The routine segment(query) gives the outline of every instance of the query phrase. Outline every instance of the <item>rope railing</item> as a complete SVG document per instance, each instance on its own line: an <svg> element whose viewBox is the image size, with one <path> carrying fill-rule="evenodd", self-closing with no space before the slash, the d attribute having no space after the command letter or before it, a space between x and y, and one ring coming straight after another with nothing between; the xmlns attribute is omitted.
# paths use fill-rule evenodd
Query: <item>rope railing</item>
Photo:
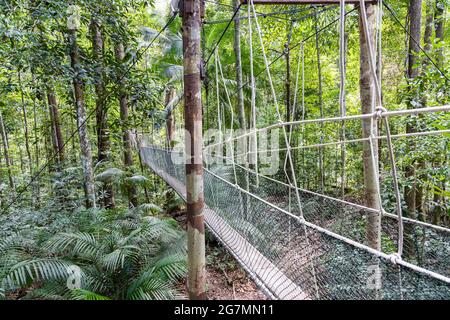
<svg viewBox="0 0 450 320"><path fill-rule="evenodd" d="M300 217L294 212L289 212L274 201L274 197L268 198L262 193L255 194L254 190L247 191L243 186L234 184L231 171L223 166L217 166L205 170L205 184L206 222L209 228L227 247L269 297L279 299L448 299L450 295L450 279L446 276L398 258L394 255L375 250L357 241L339 234L328 225L326 227L310 220L313 209L308 203L303 202L305 218ZM182 195L185 191L184 183L185 175L184 164L175 163L172 159L173 152L150 146L140 148L143 160L157 174ZM267 185L265 178L261 177L260 189L274 189L273 185ZM240 198L244 195L248 197L249 205L245 211ZM375 270L381 274L379 281L372 282ZM314 276L311 266L314 266Z"/></svg>
<svg viewBox="0 0 450 320"><path fill-rule="evenodd" d="M374 118L394 117L410 115L416 115L429 113L446 112L450 112L450 105L443 105L445 106L428 107L424 108L408 109L402 110L384 111L380 112L376 111L372 113L343 116L323 118L308 119L295 121L285 122L281 121L277 123L269 125L265 127L252 130L258 133L278 128L282 128L288 126L295 126L309 124L346 121L359 120ZM256 133L254 132L247 132L247 133L236 136L231 139L231 141L241 139ZM222 144L219 142L205 146L206 149Z"/></svg>

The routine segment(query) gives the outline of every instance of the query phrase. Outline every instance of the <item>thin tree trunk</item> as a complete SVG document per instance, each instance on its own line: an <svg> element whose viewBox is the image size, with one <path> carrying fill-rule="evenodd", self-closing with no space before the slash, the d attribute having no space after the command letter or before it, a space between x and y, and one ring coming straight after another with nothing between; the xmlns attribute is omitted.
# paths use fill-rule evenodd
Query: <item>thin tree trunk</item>
<svg viewBox="0 0 450 320"><path fill-rule="evenodd" d="M318 94L319 102L320 114L320 118L324 118L323 101L323 97L322 76L321 55L320 51L319 42L319 33L317 9L315 9L315 28L316 32L315 39L315 43L317 56L318 70L317 68L318 74L318 80L319 90ZM323 194L324 190L325 179L324 176L324 166L323 147L319 147L319 170L320 190ZM324 133L323 122L320 125L320 143L323 143L324 137Z"/></svg>
<svg viewBox="0 0 450 320"><path fill-rule="evenodd" d="M39 88L36 84L35 74L31 69L32 77L32 81L33 89L37 93L33 95L33 122L34 120L33 127L34 136L35 150L35 166L39 171L40 162L40 158L39 137L37 123L38 123L37 110L37 105L36 100L40 101L41 95ZM38 179L35 183L35 193L36 199L35 208L38 209L40 208L40 183Z"/></svg>
<svg viewBox="0 0 450 320"><path fill-rule="evenodd" d="M190 135L186 141L186 160L187 219L188 247L188 291L190 299L195 300L206 299L205 245L204 208L203 179L202 142L202 115L200 70L201 58L201 0L184 0L184 7L182 11L183 23L184 80L185 126Z"/></svg>
<svg viewBox="0 0 450 320"><path fill-rule="evenodd" d="M410 86L410 95L408 103L408 108L414 108L414 102L419 102L420 97L413 86L412 82L419 74L419 69L417 66L417 55L420 49L418 43L420 43L421 33L422 0L410 0L409 15L410 19L409 32L410 33L408 55L408 64L407 75ZM405 174L406 179L408 180L410 184L405 186L404 196L408 211L408 213L411 217L415 217L417 205L416 204L416 193L417 189L415 161L413 159L411 164L406 167ZM406 133L412 133L416 131L413 123L408 123L406 127ZM409 148L414 150L414 145L410 144Z"/></svg>
<svg viewBox="0 0 450 320"><path fill-rule="evenodd" d="M417 164L417 173L418 177L416 185L416 190L415 201L416 211L420 220L426 221L424 206L424 185L426 185L427 176L424 172L426 164L422 157L419 157ZM431 38L433 30L434 20L434 7L431 0L426 0L426 19L424 37L425 50L429 53L432 47ZM427 99L426 95L427 89L427 80L422 81L421 96L421 107L427 107ZM424 58L422 62L422 70L421 72L424 76L428 69L429 61L428 59ZM418 119L418 123L421 129L427 130L421 127L425 125L422 120L424 115L419 115Z"/></svg>
<svg viewBox="0 0 450 320"><path fill-rule="evenodd" d="M245 130L246 128L245 108L244 103L244 97L242 85L242 68L241 51L240 28L240 13L238 12L235 17L234 22L234 49L235 59L236 81L236 85L238 89L237 93L238 109L238 118L241 130ZM233 0L233 5L235 11L240 4L240 0Z"/></svg>
<svg viewBox="0 0 450 320"><path fill-rule="evenodd" d="M434 204L434 208L433 213L432 222L436 224L441 224L441 219L443 215L446 201L444 194L445 190L445 177L443 181L438 181L434 184L442 191L440 192L435 191L437 190L433 190L434 194L433 198ZM435 29L435 37L441 44L444 40L444 29L445 19L444 12L445 4L443 0L436 0L435 9L434 23ZM442 151L443 155L441 155L436 164L436 168L440 166L444 168L447 167L446 163L447 143L445 143ZM438 65L442 68L444 64L444 47L442 47L437 50L437 61ZM447 89L445 89L445 92L443 96L447 96ZM447 86L443 87L447 88Z"/></svg>
<svg viewBox="0 0 450 320"><path fill-rule="evenodd" d="M80 146L81 152L80 156L83 169L84 181L84 186L86 201L86 207L89 208L95 207L95 193L93 172L92 163L92 154L87 129L87 122L86 107L84 97L84 85L82 79L80 79L79 52L77 41L76 29L69 29L70 52L71 66L75 73L73 79L73 83L75 98L77 117L77 124Z"/></svg>
<svg viewBox="0 0 450 320"><path fill-rule="evenodd" d="M110 151L110 146L106 107L104 99L105 97L105 91L103 57L103 37L99 21L92 18L90 28L91 26L92 39L93 57L96 64L95 73L96 78L95 81L96 103L96 115L98 147L98 162L108 160Z"/></svg>
<svg viewBox="0 0 450 320"><path fill-rule="evenodd" d="M92 38L93 58L95 63L97 63L95 70L96 113L96 128L98 152L97 161L100 162L110 160L110 144L106 101L104 101L106 92L104 80L104 63L103 59L104 55L104 50L103 37L100 22L92 18L90 28L91 28ZM106 184L103 188L104 200L104 206L110 209L115 207L113 184Z"/></svg>
<svg viewBox="0 0 450 320"><path fill-rule="evenodd" d="M54 147L54 151L57 155L57 162L60 166L64 160L64 154L63 143L64 145L61 129L60 119L56 96L53 89L51 87L47 89L47 99L49 107L49 111L51 123L51 131L53 139L52 139Z"/></svg>
<svg viewBox="0 0 450 320"><path fill-rule="evenodd" d="M446 8L445 1L443 0L437 0L436 2L435 19L435 34L437 40L438 38L440 42L444 42L444 26L445 22L444 9ZM437 56L437 61L440 66L442 66L444 62L444 47L442 47L438 49Z"/></svg>
<svg viewBox="0 0 450 320"><path fill-rule="evenodd" d="M362 112L364 114L369 114L374 112L375 90L375 85L374 78L371 72L368 42L372 43L372 48L376 48L375 37L375 31L376 9L376 5L366 5L367 19L369 32L371 37L367 40L362 19L362 13L360 10L359 24L360 46L360 93ZM365 206L379 210L381 205L379 199L377 183L378 161L378 155L377 140L373 138L373 145L366 141L363 145L363 161L365 193ZM380 249L380 234L379 229L381 222L380 213L368 213L367 217L366 238L370 247L376 249ZM364 119L362 122L362 134L363 138L368 138L372 135L378 136L378 127L377 122L373 119Z"/></svg>
<svg viewBox="0 0 450 320"><path fill-rule="evenodd" d="M28 160L29 170L30 176L34 175L33 174L33 164L29 140L29 135L28 124L27 111L25 102L23 89L22 84L22 79L21 72L19 69L17 73L18 75L19 87L20 91L22 108L23 118L24 133L25 139L25 147ZM32 201L34 201L33 198Z"/></svg>
<svg viewBox="0 0 450 320"><path fill-rule="evenodd" d="M8 174L9 186L12 191L15 192L15 186L12 171L12 167L11 160L9 154L9 147L8 140L5 127L1 110L0 111L0 133L2 137L3 147L4 156L5 160L5 164L7 169Z"/></svg>
<svg viewBox="0 0 450 320"><path fill-rule="evenodd" d="M128 96L126 92L126 88L122 80L119 87L119 94L120 116L123 133L123 141L124 165L128 170L132 170L133 163L132 154L131 137L131 133L129 128L128 119L129 112L128 107ZM136 187L132 185L128 185L128 192L129 202L131 206L136 207L138 203ZM123 43L117 43L115 47L115 51L116 57L119 63L123 63L125 56L125 51Z"/></svg>

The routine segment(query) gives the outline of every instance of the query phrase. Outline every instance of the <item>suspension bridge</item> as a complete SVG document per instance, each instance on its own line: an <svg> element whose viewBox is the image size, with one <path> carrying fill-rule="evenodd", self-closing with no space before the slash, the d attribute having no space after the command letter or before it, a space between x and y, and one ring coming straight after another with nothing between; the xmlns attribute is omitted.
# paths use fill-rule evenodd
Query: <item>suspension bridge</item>
<svg viewBox="0 0 450 320"><path fill-rule="evenodd" d="M275 299L450 299L450 229L403 216L393 140L398 139L450 133L445 129L392 135L390 131L389 118L450 112L450 106L390 111L382 106L381 75L377 70L375 61L381 54L381 41L375 44L367 43L369 73L373 80L374 100L369 111L354 115L347 115L345 109L345 17L359 7L362 24L366 39L371 39L365 4L377 2L382 9L383 1L280 1L248 0L236 8L224 31L206 59L205 65L214 57L217 98L220 86L225 94L224 103L217 101L217 118L218 140L200 142L201 148L192 146L200 136L191 137L187 148L173 148L170 143L163 147L148 143L141 143L139 150L143 162L189 203L189 194L199 192L188 188L198 187L194 179L186 180L192 173L203 171L200 193L204 196L204 218L209 229L233 255L268 297ZM340 116L305 119L304 64L304 43L314 35L308 37L298 44L288 46L275 61L296 48L300 48L292 114L299 107L302 113L301 120L287 121L282 117L270 68L274 62L268 60L258 17L265 16L255 10L255 4L319 4L340 4L339 17L330 24L340 21L340 48L339 52L340 80ZM297 150L303 150L339 146L345 151L345 146L353 143L363 144L369 153L379 207L375 208L299 187L295 159ZM234 110L231 97L237 93L229 91L222 67L218 48L223 36L243 5L247 5L247 16L238 20L248 19L250 62L250 80L243 85L251 89L251 113L249 130L238 133L234 131ZM381 140L386 142L392 173L392 192L396 200L396 214L387 212L381 203L380 174L376 158L376 144ZM273 124L257 127L257 108L255 78L264 73L269 81L276 119ZM322 135L320 143L308 144L302 139L294 146L293 131L302 136L307 125L342 124L342 132L340 141L325 142ZM284 163L284 177L264 175L258 166L259 154L282 152ZM356 139L345 139L345 122L367 122L370 129L367 135ZM271 148L258 144L258 133L280 130L283 147ZM264 70L255 75L253 61L253 33L259 42L259 49L265 65ZM187 165L178 159L203 159L201 155L221 161L200 164L201 169ZM199 116L185 113L186 127L190 133L194 132L192 119ZM379 121L384 124L385 136L373 131L374 123ZM378 222L378 230L372 232L367 225L368 218ZM240 143L250 147L240 154L236 147ZM192 89L186 82L194 79L185 74L185 91ZM198 103L187 93L186 105ZM356 4L354 9L346 12L345 4ZM379 28L382 18L380 9L376 17ZM193 48L186 46L185 55ZM208 22L223 23L227 21Z"/></svg>

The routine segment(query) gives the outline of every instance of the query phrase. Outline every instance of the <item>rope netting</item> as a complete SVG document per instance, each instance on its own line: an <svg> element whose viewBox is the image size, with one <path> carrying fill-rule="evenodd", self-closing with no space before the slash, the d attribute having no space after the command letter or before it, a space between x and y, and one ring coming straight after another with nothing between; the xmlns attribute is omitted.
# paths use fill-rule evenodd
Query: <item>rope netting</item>
<svg viewBox="0 0 450 320"><path fill-rule="evenodd" d="M332 231L336 229L353 229L353 225L359 223L347 211L355 210L349 206L331 202L327 199L314 199L314 195L302 192L305 220L286 211L281 207L288 207L286 190L278 183L274 184L270 179L260 177L260 188L249 193L226 179L233 179L233 169L228 166L218 166L204 172L204 185L205 203L208 208L205 213L206 222L210 229L230 250L248 272L270 297L283 299L450 299L450 281L444 277L440 277L402 261L397 261L390 256L364 246L359 246L349 241L344 241ZM185 196L185 165L173 162L173 152L153 147L141 147L142 160L181 195ZM275 195L284 201L273 204L252 193L256 191L271 201ZM344 212L341 217L330 219L322 218L338 212ZM442 232L442 240L448 251L448 236ZM430 258L428 264L438 268L437 262ZM237 168L239 177L248 173ZM322 226L314 224L322 221ZM424 232L436 232L428 229ZM359 211L357 216L362 217Z"/></svg>
<svg viewBox="0 0 450 320"><path fill-rule="evenodd" d="M213 58L215 105L206 106L215 116L208 120L208 129L216 128L218 132L204 137L204 174L205 218L209 228L237 259L269 297L283 299L450 299L450 231L445 222L440 226L421 221L409 212L403 212L397 159L414 146L421 150L424 137L436 136L424 145L437 150L448 143L447 116L450 106L445 106L391 111L383 107L381 73L381 30L383 1L378 4L375 28L369 27L365 5L361 0L360 12L362 31L368 40L374 31L375 43L367 42L367 73L371 79L371 104L362 106L359 114L348 113L346 97L346 63L345 18L358 8L346 11L345 0L340 3L339 17L321 29L317 24L317 8L302 18L316 17L316 32L294 45L287 44L284 51L269 63L266 31L259 22L260 14L249 0L246 10L249 62L248 81L234 91L230 80L225 77L226 66L222 64L219 44L238 11L244 9L239 6L211 51L205 65ZM339 20L339 90L338 115L326 116L322 109L323 97L319 98L320 118L307 118L308 107L305 96L305 42L315 37L318 53L318 34ZM178 149L160 149L155 146L140 148L143 161L181 195L185 196L185 166L182 160L186 156ZM284 119L278 84L273 79L271 67L287 53L299 48L291 118ZM242 89L249 91L249 127L236 131L234 97ZM402 132L405 121L417 123L415 132ZM266 75L264 84L255 80L261 75ZM255 63L254 54L258 54L259 66ZM275 167L275 172L267 173L267 169ZM347 186L352 188L350 195L346 191Z"/></svg>

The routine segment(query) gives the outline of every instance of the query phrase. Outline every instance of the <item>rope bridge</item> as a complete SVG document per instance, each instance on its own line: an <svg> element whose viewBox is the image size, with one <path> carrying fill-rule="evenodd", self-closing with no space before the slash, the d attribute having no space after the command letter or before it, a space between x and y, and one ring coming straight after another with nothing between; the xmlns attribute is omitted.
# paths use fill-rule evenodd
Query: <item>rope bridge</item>
<svg viewBox="0 0 450 320"><path fill-rule="evenodd" d="M373 249L335 233L334 228L344 234L364 219L364 212L360 208L312 193L300 191L304 203L304 219L287 211L287 197L292 188L260 175L258 190L246 191L242 186L248 173L253 181L256 175L242 168L238 170L239 184L229 182L233 168L225 165L204 170L205 218L210 231L224 244L268 296L277 299L450 299L450 279L445 276ZM186 194L185 183L185 165L172 162L173 151L143 145L140 150L142 159L149 167L184 198ZM449 251L450 238L448 230L418 222L407 220L414 227L413 232L420 231L439 243L439 248ZM449 256L448 251L444 260L439 260L431 251L424 255L427 260L421 265L448 275ZM396 219L386 214L383 223L383 231L390 232ZM427 250L430 243L424 242L419 250ZM264 200L276 196L277 204ZM332 226L329 218L332 213L341 213L333 217Z"/></svg>
<svg viewBox="0 0 450 320"><path fill-rule="evenodd" d="M371 105L362 114L348 115L346 110L345 29L345 18L358 8L345 11L345 1L340 1L339 18L322 28L316 27L316 32L294 45L287 44L285 50L270 63L267 55L262 30L253 1L247 2L249 65L250 72L247 82L233 91L228 88L230 81L225 77L218 46L241 7L237 7L227 25L205 61L205 69L214 57L217 136L204 138L203 157L224 160L212 163L204 162L205 219L210 231L221 241L268 296L275 299L450 299L450 229L409 218L403 215L394 144L394 139L449 134L449 129L391 134L389 117L435 114L450 111L450 106L391 111L383 107L381 75L381 38L382 6L390 7L380 0L376 18L376 43L367 42L368 71L373 83ZM340 20L339 63L340 84L339 91L339 116L306 119L305 88L305 42L316 35ZM341 183L341 199L324 193L324 175L322 171L320 192L311 191L300 187L304 172L299 160L310 149L319 149L318 159L323 170L324 148L340 147ZM185 159L184 150L156 147L153 139L151 144L140 147L141 159L184 198L186 198L185 163L173 159ZM283 119L270 68L273 64L296 47L299 51L292 114L301 114L301 119ZM345 192L347 148L361 143L364 156L364 173L372 177L369 188L374 190L373 208L348 201ZM381 197L379 145L380 139L386 142L387 163L383 165L391 170L392 190L387 191L395 198L395 215L386 211ZM267 100L276 110L271 124L257 120L257 77L266 73L271 99ZM249 127L236 134L234 109L232 98L245 87L251 91ZM264 165L259 158L276 153L284 160L283 172L264 176ZM260 140L257 134L268 133L279 129L281 136L274 139L285 146L268 147L266 142ZM364 0L360 0L360 10L362 29L366 39L371 39ZM259 46L260 54L265 68L256 73L254 64L253 31ZM346 124L353 121L359 123L364 136L354 138ZM311 144L306 134L307 125L316 131L321 141ZM339 141L324 141L326 131L339 133ZM385 135L381 135L377 123L382 123ZM245 145L244 150L237 150L239 145Z"/></svg>

